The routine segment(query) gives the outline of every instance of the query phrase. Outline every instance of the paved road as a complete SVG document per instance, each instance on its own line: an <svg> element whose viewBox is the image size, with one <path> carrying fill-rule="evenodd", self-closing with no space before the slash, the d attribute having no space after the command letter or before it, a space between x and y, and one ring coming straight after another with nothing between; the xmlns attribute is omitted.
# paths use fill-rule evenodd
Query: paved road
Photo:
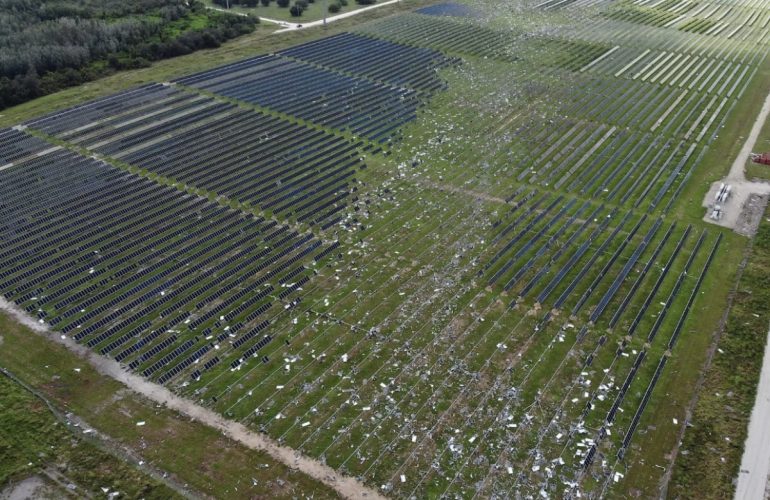
<svg viewBox="0 0 770 500"><path fill-rule="evenodd" d="M744 453L742 458L735 497L736 500L760 500L767 497L768 477L770 470L770 331L766 346L755 405L752 411Z"/></svg>
<svg viewBox="0 0 770 500"><path fill-rule="evenodd" d="M324 20L322 19L305 23L293 23L259 16L261 21L263 21L283 26L283 29L277 30L276 33L320 26L324 24ZM401 0L387 0L376 4L326 18L326 24L331 23L335 21L349 17L374 9L399 2ZM247 14L237 12L233 12L223 9L215 7L207 7L211 9L238 15L246 16Z"/></svg>

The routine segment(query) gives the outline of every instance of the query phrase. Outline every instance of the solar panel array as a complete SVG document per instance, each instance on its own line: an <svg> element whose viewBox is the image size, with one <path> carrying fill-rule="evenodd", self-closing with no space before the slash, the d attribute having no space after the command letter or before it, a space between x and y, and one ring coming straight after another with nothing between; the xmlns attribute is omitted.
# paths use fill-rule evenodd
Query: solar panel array
<svg viewBox="0 0 770 500"><path fill-rule="evenodd" d="M255 335L302 293L296 282L308 283L309 265L325 248L312 234L303 235L277 223L234 210L57 147L18 130L1 130L0 165L11 165L0 169L0 292L46 324L103 353L112 356L145 375L166 383L200 361L207 364L214 351L221 360L243 359L245 351L262 341Z"/></svg>
<svg viewBox="0 0 770 500"><path fill-rule="evenodd" d="M268 210L280 217L314 225L335 220L344 208L355 181L355 170L363 166L360 149L363 143L266 114L172 87L157 85L142 91L143 103L136 103L136 93L132 91L80 106L43 119L31 121L28 125L74 144L148 170L174 180ZM79 127L66 128L64 124L71 121Z"/></svg>
<svg viewBox="0 0 770 500"><path fill-rule="evenodd" d="M388 17L357 27L356 32L362 34L398 43L430 48L459 54L498 59L509 62L526 62L529 66L546 67L552 72L559 70L577 71L611 50L611 46L605 43L561 38L539 33L492 29L471 19L461 19L448 16L434 15L429 16L410 13Z"/></svg>
<svg viewBox="0 0 770 500"><path fill-rule="evenodd" d="M436 70L455 61L432 49L412 47L383 40L371 38L351 33L343 33L303 44L278 52L278 54L308 62L336 70L346 72L393 85L421 90L434 91L446 86L439 77Z"/></svg>
<svg viewBox="0 0 770 500"><path fill-rule="evenodd" d="M46 323L160 383L188 382L180 390L301 450L381 487L390 495L455 497L566 494L600 456L605 479L630 444L654 389L693 334L684 327L722 236L668 219L666 215L756 69L761 49L686 35L679 46L637 47L624 24L608 37L586 24L572 41L537 34L525 39L465 17L459 4L440 4L413 14L385 18L359 28L361 35L345 33L183 78L172 84L144 86L29 122L28 126L100 155L162 176L159 184L11 130L0 131L0 291ZM371 174L384 184L356 191L362 153L391 138L414 115L422 99L444 86L436 70L455 61L435 50L462 54L499 88L490 89L479 75L461 71L478 95L453 95L457 109L434 108L425 133L398 150L399 176L382 169ZM326 229L361 211L372 225L344 242L326 242L292 225L297 221ZM244 213L164 185L176 182L244 203ZM344 250L351 268L330 270L318 286L312 277L319 262ZM251 215L252 206L278 221ZM312 125L296 124L284 115L296 116Z"/></svg>
<svg viewBox="0 0 770 500"><path fill-rule="evenodd" d="M364 35L376 37L398 43L427 47L439 50L482 57L492 57L506 60L510 59L508 50L515 39L514 34L494 30L467 22L454 22L445 16L430 16L407 13L402 15L388 17L357 27L356 32Z"/></svg>
<svg viewBox="0 0 770 500"><path fill-rule="evenodd" d="M474 17L478 16L478 12L467 5L450 2L446 3L437 4L422 8L415 11L420 14L426 15L437 16L464 17Z"/></svg>
<svg viewBox="0 0 770 500"><path fill-rule="evenodd" d="M269 108L332 128L352 131L373 141L384 142L390 138L398 127L415 118L420 101L418 93L412 89L386 85L358 77L354 77L323 69L313 65L274 55L265 55L180 79L175 82Z"/></svg>

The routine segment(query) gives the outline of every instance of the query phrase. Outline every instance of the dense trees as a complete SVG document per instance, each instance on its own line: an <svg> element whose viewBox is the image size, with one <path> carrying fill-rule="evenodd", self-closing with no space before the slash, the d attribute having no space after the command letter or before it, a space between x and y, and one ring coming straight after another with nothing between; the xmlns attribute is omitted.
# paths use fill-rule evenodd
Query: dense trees
<svg viewBox="0 0 770 500"><path fill-rule="evenodd" d="M150 61L186 54L196 50L218 46L222 41L253 31L256 19L207 11L198 1L176 0L53 0L42 2L35 0L0 0L0 109L70 86L79 84L119 69L146 66Z"/></svg>

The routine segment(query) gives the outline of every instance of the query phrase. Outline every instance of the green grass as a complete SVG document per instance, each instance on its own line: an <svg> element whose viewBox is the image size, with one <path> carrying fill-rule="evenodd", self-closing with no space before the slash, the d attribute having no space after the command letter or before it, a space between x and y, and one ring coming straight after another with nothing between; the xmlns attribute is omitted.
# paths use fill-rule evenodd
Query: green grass
<svg viewBox="0 0 770 500"><path fill-rule="evenodd" d="M660 492L661 467L671 467L671 451L676 447L680 430L686 419L685 410L689 405L693 396L693 392L707 357L707 352L714 339L715 327L720 321L730 288L721 284L735 282L735 273L747 243L747 239L726 231L720 249L702 286L697 300L686 321L678 342L658 383L632 443L633 451L629 453L625 480L620 484L622 491L636 492L643 497L659 496ZM691 275L696 276L710 247L708 241L701 250L701 260L694 262ZM646 362L652 370L658 359L655 355ZM663 328L659 335L664 335L673 329L673 323L669 323L669 329ZM679 311L672 310L669 315L678 319ZM709 395L708 387L702 389L702 394ZM654 430L643 432L649 426L655 426ZM681 454L676 465L684 458ZM689 295L689 290L679 295ZM678 424L672 422L677 418Z"/></svg>
<svg viewBox="0 0 770 500"><path fill-rule="evenodd" d="M170 23L164 27L163 33L163 37L171 38L175 38L185 32L204 29L212 24L210 20L211 19L207 12L195 12L185 17Z"/></svg>
<svg viewBox="0 0 770 500"><path fill-rule="evenodd" d="M755 163L749 160L746 164L745 171L747 179L770 180L770 165L767 165ZM763 125L752 152L759 154L766 153L770 153L770 120Z"/></svg>
<svg viewBox="0 0 770 500"><path fill-rule="evenodd" d="M104 494L101 488L106 487L128 498L160 499L165 498L182 498L179 494L131 464L103 449L98 440L87 440L65 425L61 416L57 418L43 402L7 376L0 374L0 454L0 487L20 481L32 475L39 475L55 479L59 489L58 495L66 496L64 486L69 483L75 484L74 494L78 496L100 496Z"/></svg>
<svg viewBox="0 0 770 500"><path fill-rule="evenodd" d="M770 165L759 164L749 161L746 165L745 169L745 174L748 179L764 181L770 181Z"/></svg>
<svg viewBox="0 0 770 500"><path fill-rule="evenodd" d="M154 404L129 391L119 383L98 374L90 365L62 347L46 340L10 319L6 314L0 314L0 334L3 338L0 353L0 366L9 370L41 393L63 412L71 412L118 443L136 451L144 461L161 470L170 473L177 483L186 484L195 491L218 498L249 498L258 497L287 498L311 494L316 498L336 498L333 491L291 468L276 462L265 454L244 447L223 436L219 432ZM31 471L24 466L38 450L38 445L30 444L27 452L24 444L3 477L28 475ZM32 443L48 434L46 426L40 426L41 432L34 432L39 422L32 419L28 424L31 433L12 439L23 439L25 443ZM17 399L11 392L0 396L0 412ZM4 426L7 421L15 429L11 416L24 413L16 409L0 420ZM145 484L140 481L122 481L123 488L128 488L127 482L137 488ZM75 460L85 467L89 464L84 458ZM48 412L47 408L40 407L37 411L41 414ZM146 421L146 426L136 426L137 421ZM1 435L4 440L9 440L7 431ZM50 426L54 425L50 417L45 417ZM101 474L95 474L90 480L95 481ZM126 467L115 469L125 471Z"/></svg>

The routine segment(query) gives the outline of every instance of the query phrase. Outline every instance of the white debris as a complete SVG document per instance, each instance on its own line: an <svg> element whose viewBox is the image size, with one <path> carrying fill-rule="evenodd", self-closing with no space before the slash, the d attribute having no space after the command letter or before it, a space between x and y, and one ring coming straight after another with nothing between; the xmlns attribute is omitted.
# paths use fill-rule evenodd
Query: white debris
<svg viewBox="0 0 770 500"><path fill-rule="evenodd" d="M145 421L140 421L136 423L136 426L143 426L145 425Z"/></svg>
<svg viewBox="0 0 770 500"><path fill-rule="evenodd" d="M306 427L310 425L310 423L311 422L307 421L303 423L302 422L301 427Z"/></svg>

